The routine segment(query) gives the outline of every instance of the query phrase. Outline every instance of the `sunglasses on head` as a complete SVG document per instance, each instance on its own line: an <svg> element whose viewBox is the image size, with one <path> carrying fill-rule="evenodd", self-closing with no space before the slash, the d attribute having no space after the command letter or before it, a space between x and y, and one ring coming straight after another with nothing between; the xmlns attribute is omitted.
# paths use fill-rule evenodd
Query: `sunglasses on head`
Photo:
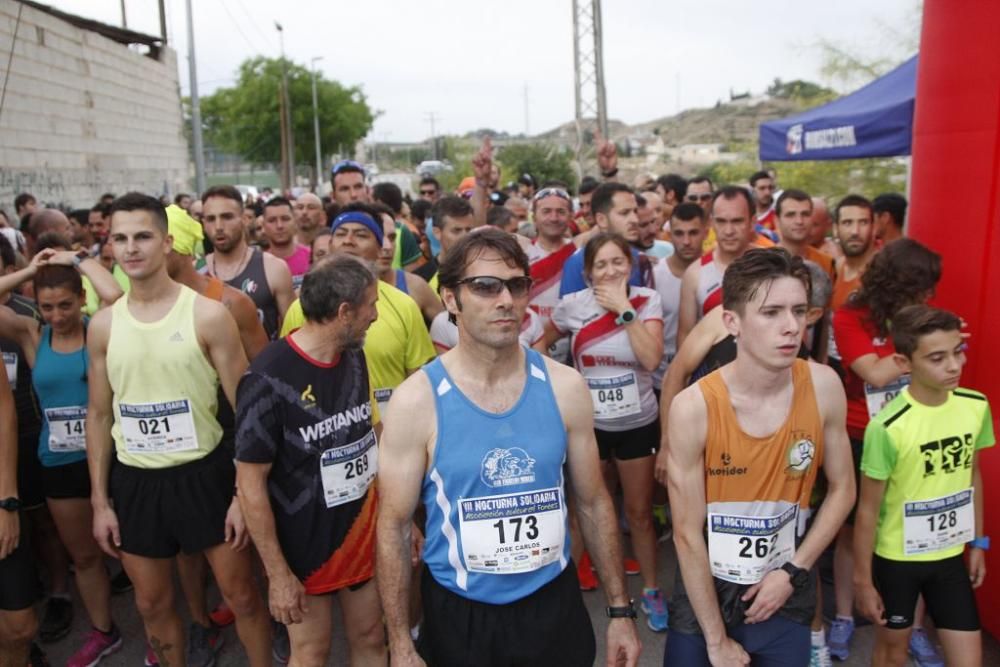
<svg viewBox="0 0 1000 667"><path fill-rule="evenodd" d="M548 187L540 190L533 196L533 201L538 201L546 197L553 196L561 198L570 203L572 203L571 197L565 189L554 187Z"/></svg>
<svg viewBox="0 0 1000 667"><path fill-rule="evenodd" d="M331 169L331 174L334 176L345 170L360 171L363 175L365 172L364 166L356 161L352 160L341 160L333 165Z"/></svg>
<svg viewBox="0 0 1000 667"><path fill-rule="evenodd" d="M715 196L711 193L703 193L701 194L691 194L686 196L686 200L690 202L707 201L711 200Z"/></svg>
<svg viewBox="0 0 1000 667"><path fill-rule="evenodd" d="M473 294L484 297L495 297L500 295L505 287L510 293L512 298L520 298L528 295L533 282L530 276L517 276L506 280L492 276L476 276L462 279L458 281L457 285L466 285Z"/></svg>

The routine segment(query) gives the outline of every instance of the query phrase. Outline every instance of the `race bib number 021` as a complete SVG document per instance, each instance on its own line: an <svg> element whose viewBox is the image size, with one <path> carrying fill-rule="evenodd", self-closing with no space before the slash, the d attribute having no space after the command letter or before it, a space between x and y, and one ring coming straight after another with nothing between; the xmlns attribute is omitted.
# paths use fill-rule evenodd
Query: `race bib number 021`
<svg viewBox="0 0 1000 667"><path fill-rule="evenodd" d="M86 450L85 428L86 406L69 406L45 409L45 417L48 423L49 435L48 443L50 451L57 453L73 452Z"/></svg>
<svg viewBox="0 0 1000 667"><path fill-rule="evenodd" d="M160 454L196 450L198 446L192 411L188 399L183 399L161 403L120 404L121 430L127 452L134 454Z"/></svg>
<svg viewBox="0 0 1000 667"><path fill-rule="evenodd" d="M377 454L375 431L370 431L362 438L349 444L324 451L320 459L320 471L326 505L328 509L359 499L364 496L377 473Z"/></svg>
<svg viewBox="0 0 1000 667"><path fill-rule="evenodd" d="M538 491L472 498L460 500L458 509L461 541L466 567L471 572L502 574L522 573L536 570L560 559L564 545L566 515L559 488L551 488Z"/></svg>
<svg viewBox="0 0 1000 667"><path fill-rule="evenodd" d="M975 538L974 489L968 488L957 493L929 500L905 502L903 508L903 524L904 554L908 556L942 550L961 545Z"/></svg>
<svg viewBox="0 0 1000 667"><path fill-rule="evenodd" d="M739 584L756 584L770 571L779 567L793 557L795 552L795 536L798 507L792 506L780 515L768 517L745 516L710 513L708 519L708 543L712 574L719 579Z"/></svg>
<svg viewBox="0 0 1000 667"><path fill-rule="evenodd" d="M594 417L598 419L611 420L631 416L639 413L641 409L639 394L635 373L631 371L622 375L603 378L588 378L587 382L591 393L594 410Z"/></svg>
<svg viewBox="0 0 1000 667"><path fill-rule="evenodd" d="M874 419L885 406L899 395L903 388L907 387L911 383L909 374L901 376L896 380L881 388L877 388L867 383L864 385L867 408L869 413L869 417Z"/></svg>

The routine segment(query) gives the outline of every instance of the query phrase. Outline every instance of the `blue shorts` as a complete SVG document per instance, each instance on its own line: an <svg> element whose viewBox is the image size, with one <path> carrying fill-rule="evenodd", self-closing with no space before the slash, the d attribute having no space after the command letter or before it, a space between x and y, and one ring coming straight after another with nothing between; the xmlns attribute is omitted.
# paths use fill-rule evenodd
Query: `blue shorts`
<svg viewBox="0 0 1000 667"><path fill-rule="evenodd" d="M740 644L750 654L752 667L808 667L810 660L810 627L775 615L763 622L754 624L742 624L728 630L729 636ZM663 663L664 667L710 667L704 635L698 634L686 634L668 631Z"/></svg>

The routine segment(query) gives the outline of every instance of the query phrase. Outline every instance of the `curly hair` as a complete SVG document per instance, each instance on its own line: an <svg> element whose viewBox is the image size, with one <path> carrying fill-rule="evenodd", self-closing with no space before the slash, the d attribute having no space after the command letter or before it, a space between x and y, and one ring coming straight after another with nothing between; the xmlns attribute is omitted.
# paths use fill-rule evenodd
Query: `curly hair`
<svg viewBox="0 0 1000 667"><path fill-rule="evenodd" d="M941 277L941 256L915 240L904 238L888 244L874 256L861 278L861 287L850 297L849 304L854 307L867 307L870 312L869 320L881 337L889 336L889 323L897 312L907 306L924 302L933 291Z"/></svg>

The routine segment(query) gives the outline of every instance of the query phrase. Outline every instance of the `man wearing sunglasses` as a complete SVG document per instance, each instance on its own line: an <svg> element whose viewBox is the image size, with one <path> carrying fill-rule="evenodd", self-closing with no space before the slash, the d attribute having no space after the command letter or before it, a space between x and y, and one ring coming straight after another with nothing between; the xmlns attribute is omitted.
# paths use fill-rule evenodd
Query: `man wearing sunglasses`
<svg viewBox="0 0 1000 667"><path fill-rule="evenodd" d="M419 194L420 198L433 204L439 199L441 190L440 183L433 177L427 176L422 178L419 184Z"/></svg>
<svg viewBox="0 0 1000 667"><path fill-rule="evenodd" d="M621 551L613 505L601 479L588 390L578 373L519 345L520 323L530 300L530 265L516 238L493 228L465 236L452 248L441 267L441 296L459 331L458 345L399 386L387 410L379 460L376 568L393 665L468 664L485 654L494 664L593 665L596 651L594 635L569 554L565 473L574 492L582 533L599 571L608 600L607 662L635 666L641 649L620 565ZM417 648L411 638L408 611L412 519L421 502L428 518L423 554L427 566L421 582L425 618Z"/></svg>

